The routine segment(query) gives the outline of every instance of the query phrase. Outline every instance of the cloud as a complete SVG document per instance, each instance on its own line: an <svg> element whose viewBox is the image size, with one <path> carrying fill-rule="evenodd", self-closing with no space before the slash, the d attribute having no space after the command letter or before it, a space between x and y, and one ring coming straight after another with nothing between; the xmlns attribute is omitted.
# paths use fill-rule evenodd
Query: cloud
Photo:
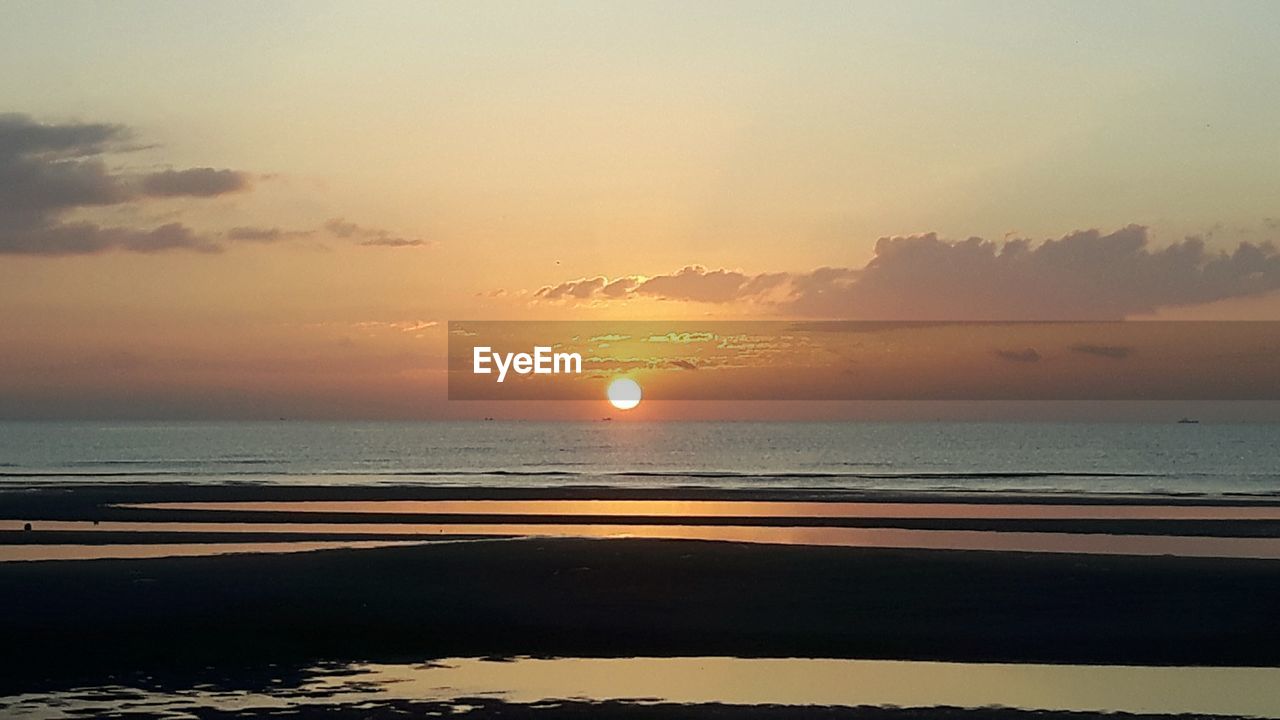
<svg viewBox="0 0 1280 720"><path fill-rule="evenodd" d="M122 143L129 137L122 127L103 124L39 125L23 115L0 115L0 227L36 226L49 214L76 207L117 204L130 198L130 191L120 178L111 174L98 156L113 145Z"/></svg>
<svg viewBox="0 0 1280 720"><path fill-rule="evenodd" d="M240 226L232 228L226 232L226 238L233 240L251 242L269 243L297 237L305 237L311 235L313 231L299 230L284 230L277 227L265 228L249 226Z"/></svg>
<svg viewBox="0 0 1280 720"><path fill-rule="evenodd" d="M1021 350L996 350L995 355L1005 360L1021 363L1037 363L1041 360L1041 356L1033 347Z"/></svg>
<svg viewBox="0 0 1280 720"><path fill-rule="evenodd" d="M92 223L65 223L23 232L0 233L0 254L20 254L46 256L93 254L113 250L143 253L154 253L178 249L209 253L222 252L222 246L179 223L171 223L148 230L125 228L104 228Z"/></svg>
<svg viewBox="0 0 1280 720"><path fill-rule="evenodd" d="M1132 354L1133 349L1129 347L1088 344L1077 344L1070 347L1071 352L1075 353L1088 355L1112 359L1124 359Z"/></svg>
<svg viewBox="0 0 1280 720"><path fill-rule="evenodd" d="M570 281L554 286L544 287L535 292L534 297L547 300L558 300L568 298L587 299L599 294L603 295L603 290L610 284L605 277L596 277ZM627 290L621 290L603 297L625 297ZM624 282L632 287L637 282L631 278L621 278L618 282Z"/></svg>
<svg viewBox="0 0 1280 720"><path fill-rule="evenodd" d="M354 236L362 230L360 226L356 224L348 222L341 218L334 218L327 221L324 226L332 235L341 238L349 238Z"/></svg>
<svg viewBox="0 0 1280 720"><path fill-rule="evenodd" d="M699 266L688 266L673 275L652 277L638 284L634 289L636 293L666 299L718 303L731 301L740 296L749 280L747 276L737 271L717 270L709 271Z"/></svg>
<svg viewBox="0 0 1280 720"><path fill-rule="evenodd" d="M970 319L1116 319L1166 306L1193 304L1280 289L1280 259L1273 246L1242 243L1231 253L1209 253L1201 239L1191 238L1162 249L1151 250L1145 227L1131 225L1106 235L1097 230L1078 231L1037 245L1024 238L998 243L976 238L951 243L932 235L880 238L873 259L858 272L828 279L810 278L791 301L798 314L817 315L852 309L874 316L925 319L950 319L958 312Z"/></svg>
<svg viewBox="0 0 1280 720"><path fill-rule="evenodd" d="M210 197L247 190L251 184L248 174L227 169L217 169L205 167L182 170L168 170L147 175L142 179L142 189L147 195L155 197L175 197L179 196Z"/></svg>
<svg viewBox="0 0 1280 720"><path fill-rule="evenodd" d="M409 320L391 321L371 320L357 322L352 325L355 329L368 331L388 329L403 333L414 333L439 326L439 322L434 320Z"/></svg>
<svg viewBox="0 0 1280 720"><path fill-rule="evenodd" d="M738 271L724 270L709 270L699 265L690 265L673 274L649 277L639 276L624 276L612 279L601 276L568 281L552 286L544 286L534 293L535 299L550 300L578 299L584 300L597 298L611 300L637 297L710 303L723 303L747 299L760 299L796 280L800 277L784 272L762 274L750 276Z"/></svg>
<svg viewBox="0 0 1280 720"><path fill-rule="evenodd" d="M601 287L599 293L606 298L617 298L624 297L636 288L638 281L633 278L628 278L624 277L608 282Z"/></svg>
<svg viewBox="0 0 1280 720"><path fill-rule="evenodd" d="M241 171L204 167L137 173L109 169L105 157L139 149L127 127L103 123L42 123L20 114L0 114L0 254L51 256L81 255L113 251L152 253L175 249L211 253L223 251L228 243L269 243L315 235L318 230L287 230L275 227L236 226L220 235L204 235L178 222L152 228L108 227L67 217L76 211L94 207L129 206L152 199L211 198L252 189L252 176ZM385 229L363 226L335 217L324 224L322 230L336 238L347 239L362 247L402 248L431 246L431 241L396 235Z"/></svg>
<svg viewBox="0 0 1280 720"><path fill-rule="evenodd" d="M582 300L598 297L602 299L623 299L634 296L645 296L660 299L720 303L761 294L784 283L788 277L786 273L767 274L751 277L736 271L722 270L709 271L700 266L688 266L673 274L647 278L640 276L624 276L610 280L602 276L568 281L558 285L542 287L534 293L534 298L546 300L577 299Z"/></svg>
<svg viewBox="0 0 1280 720"><path fill-rule="evenodd" d="M23 114L0 114L0 253L48 256L93 254L112 250L147 253L175 250L217 252L223 248L218 242L176 222L152 228L104 227L92 222L67 220L67 214L82 208L123 205L154 196L185 196L206 197L247 188L247 176L236 171L205 168L166 171L141 176L111 171L102 157L110 153L124 153L139 149L127 127L102 123L40 123Z"/></svg>
<svg viewBox="0 0 1280 720"><path fill-rule="evenodd" d="M356 245L367 247L390 247L394 248L413 247L425 247L430 245L430 242L422 239L411 239L396 237L378 237L359 241Z"/></svg>
<svg viewBox="0 0 1280 720"><path fill-rule="evenodd" d="M420 320L406 323L399 325L398 328L401 332L417 332L426 329L433 328L439 325L439 321L424 321Z"/></svg>
<svg viewBox="0 0 1280 720"><path fill-rule="evenodd" d="M622 300L642 297L710 303L754 303L791 316L917 320L1104 320L1151 312L1162 307L1200 304L1228 298L1256 295L1280 289L1280 255L1273 244L1243 242L1230 251L1209 251L1201 238L1193 237L1163 248L1151 248L1147 228L1132 224L1115 231L1083 230L1039 243L1024 239L990 241L975 237L960 241L943 240L935 234L883 237L876 243L874 256L863 268L823 267L808 272L747 274L731 270L709 270L692 264L668 276L576 279L537 290L535 298L543 300Z"/></svg>
<svg viewBox="0 0 1280 720"><path fill-rule="evenodd" d="M15 113L2 113L0 117L0 157L16 157L26 155L43 155L56 158L70 158L101 154L109 149L122 145L130 136L128 129L121 125L101 123L72 123L60 125L38 124L26 115Z"/></svg>
<svg viewBox="0 0 1280 720"><path fill-rule="evenodd" d="M403 248L414 247L431 247L434 243L429 240L401 237L385 229L369 227L346 221L344 218L332 218L324 223L323 229L336 238L355 240L356 245L364 247Z"/></svg>
<svg viewBox="0 0 1280 720"><path fill-rule="evenodd" d="M413 238L398 237L385 230L378 228L372 228L348 222L340 218L327 220L319 229L288 230L277 227L244 226L232 228L225 233L226 239L250 242L269 243L299 238L312 237L323 231L336 239L353 240L355 245L369 247L427 247L432 245L431 241Z"/></svg>
<svg viewBox="0 0 1280 720"><path fill-rule="evenodd" d="M651 335L645 339L645 342L654 343L667 343L680 344L703 343L715 341L717 337L715 334L707 332L671 332L661 335Z"/></svg>

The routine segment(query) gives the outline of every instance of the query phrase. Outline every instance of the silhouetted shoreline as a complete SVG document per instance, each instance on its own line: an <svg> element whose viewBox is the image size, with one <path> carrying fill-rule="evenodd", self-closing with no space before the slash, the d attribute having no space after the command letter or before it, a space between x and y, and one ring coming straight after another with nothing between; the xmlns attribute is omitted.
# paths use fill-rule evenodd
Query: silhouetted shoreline
<svg viewBox="0 0 1280 720"><path fill-rule="evenodd" d="M418 546L210 557L0 563L0 635L8 648L0 663L0 694L110 684L189 687L205 682L253 688L323 662L413 663L448 657L797 657L1139 665L1280 666L1280 572L1274 560L796 546L654 539L509 539L497 542L434 543L425 535ZM368 486L321 487L166 484L6 487L2 519L33 523L33 530L0 531L0 544L282 543L292 541L385 539L376 525L398 521L595 522L607 518L585 515L434 516L399 513L291 512L120 507L122 503L301 500L568 499L757 500L1110 505L1274 506L1276 498L1003 494L612 489L593 488L517 489ZM1280 524L1272 520L681 517L626 517L626 522L872 527L1240 537L1280 536ZM360 534L233 532L114 531L109 521L199 522L214 519L230 523L358 522L371 530ZM553 712L542 706L475 707L462 717L639 717L634 706L590 703ZM645 707L644 717L793 717L785 708ZM840 707L825 717L913 718ZM87 520L84 530L54 529L50 523ZM255 715L211 710L199 717L247 718ZM959 711L930 710L926 717L971 717ZM393 717L393 703L360 717ZM1093 717L1058 712L1040 717Z"/></svg>
<svg viewBox="0 0 1280 720"><path fill-rule="evenodd" d="M320 717L330 720L401 720L407 717L446 717L465 720L842 720L1225 720L1236 716L1193 714L1139 714L1120 712L1077 712L990 708L924 707L918 708L761 705L738 705L717 703L689 704L614 700L610 701L556 700L534 703L513 703L487 697L476 697L445 701L412 701L400 700L346 704L311 703L291 708L253 708L234 710L193 707L183 707L184 714L203 720L297 720ZM166 713L128 712L128 720L161 720L172 716Z"/></svg>
<svg viewBox="0 0 1280 720"><path fill-rule="evenodd" d="M683 541L534 539L492 543L430 544L404 548L263 555L0 564L0 586L6 587L0 634L16 652L6 653L5 690L80 684L144 673L157 677L198 673L209 666L232 675L263 667L334 661L413 662L431 658L491 656L692 656L880 658L994 662L1280 666L1280 626L1273 619L1280 602L1280 574L1274 561L797 547Z"/></svg>

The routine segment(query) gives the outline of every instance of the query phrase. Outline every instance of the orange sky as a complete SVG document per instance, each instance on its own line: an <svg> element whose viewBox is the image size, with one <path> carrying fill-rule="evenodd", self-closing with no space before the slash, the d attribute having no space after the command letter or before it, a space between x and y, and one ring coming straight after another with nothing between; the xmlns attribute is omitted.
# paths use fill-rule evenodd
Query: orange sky
<svg viewBox="0 0 1280 720"><path fill-rule="evenodd" d="M342 3L306 2L214 9L139 2L114 7L21 3L7 10L0 45L0 417L445 417L476 414L445 401L446 324L463 319L1280 319L1280 209L1279 99L1267 92L1280 70L1270 29L1280 24L1279 6L1245 3L1133 6L995 5L980 13L935 3L822 3L782 13L775 4L387 4L376 16ZM793 412L745 405L664 414L754 417ZM594 417L602 408L510 410L518 414Z"/></svg>

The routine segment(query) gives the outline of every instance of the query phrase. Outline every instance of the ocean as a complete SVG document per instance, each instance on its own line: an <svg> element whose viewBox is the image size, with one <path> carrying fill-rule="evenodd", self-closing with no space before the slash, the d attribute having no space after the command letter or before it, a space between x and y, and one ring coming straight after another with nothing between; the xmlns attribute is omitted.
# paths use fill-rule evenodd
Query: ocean
<svg viewBox="0 0 1280 720"><path fill-rule="evenodd" d="M1280 425L1256 424L987 423L537 422L278 422L34 422L0 422L0 485L115 482L363 485L368 484L537 488L576 486L635 488L711 487L731 489L777 489L1006 492L1094 494L1227 494L1272 495L1280 493Z"/></svg>

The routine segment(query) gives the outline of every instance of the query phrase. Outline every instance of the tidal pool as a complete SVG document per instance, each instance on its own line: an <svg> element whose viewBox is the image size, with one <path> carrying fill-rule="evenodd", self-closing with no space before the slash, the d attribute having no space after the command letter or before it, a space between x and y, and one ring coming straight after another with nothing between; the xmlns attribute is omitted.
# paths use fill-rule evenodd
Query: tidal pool
<svg viewBox="0 0 1280 720"><path fill-rule="evenodd" d="M464 707L468 698L490 698L512 703L533 703L561 699L598 701L627 700L689 704L722 703L735 705L952 707L979 708L998 706L1031 710L1114 712L1142 714L1203 714L1280 719L1280 668L1084 666L807 659L751 659L716 657L600 659L568 658L497 661L467 658L412 665L357 664L310 667L289 682L266 678L259 689L223 689L211 684L161 689L120 685L0 697L0 712L4 717L51 720L129 712L141 717L194 717L197 709L232 711L261 710L263 716L281 708L316 705L373 707L394 700L453 701Z"/></svg>

